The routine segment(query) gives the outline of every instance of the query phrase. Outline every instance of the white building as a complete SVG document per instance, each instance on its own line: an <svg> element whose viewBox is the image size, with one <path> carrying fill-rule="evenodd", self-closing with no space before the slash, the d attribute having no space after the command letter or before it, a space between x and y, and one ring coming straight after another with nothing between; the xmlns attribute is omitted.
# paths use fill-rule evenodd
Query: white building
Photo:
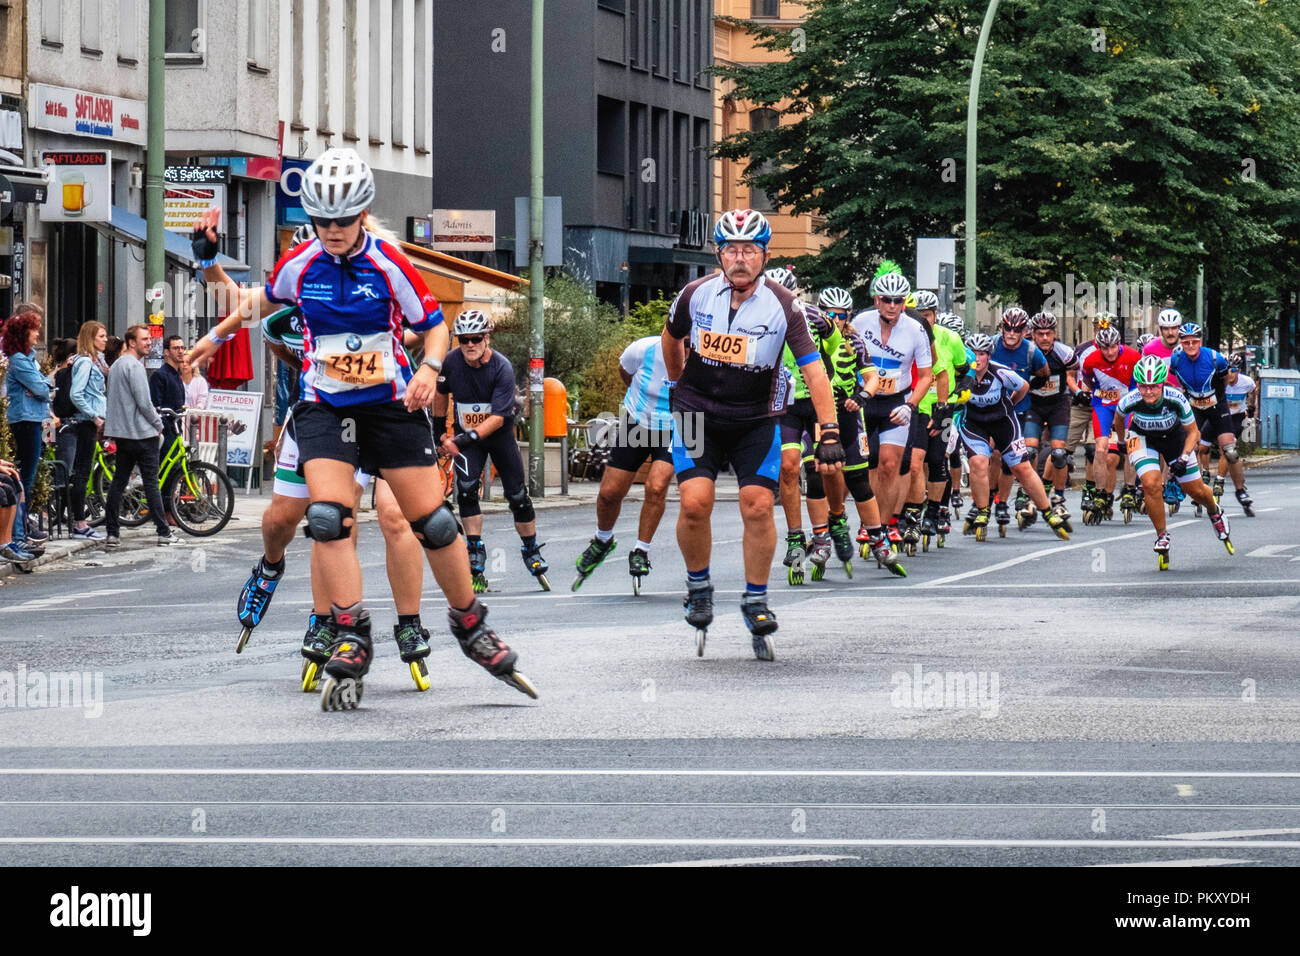
<svg viewBox="0 0 1300 956"><path fill-rule="evenodd" d="M401 237L406 238L406 216L427 215L432 202L431 111L432 0L282 0L280 7L280 116L285 125L284 156L309 161L331 146L354 148L371 167L377 180L374 213ZM293 210L287 222L303 221L300 210Z"/></svg>

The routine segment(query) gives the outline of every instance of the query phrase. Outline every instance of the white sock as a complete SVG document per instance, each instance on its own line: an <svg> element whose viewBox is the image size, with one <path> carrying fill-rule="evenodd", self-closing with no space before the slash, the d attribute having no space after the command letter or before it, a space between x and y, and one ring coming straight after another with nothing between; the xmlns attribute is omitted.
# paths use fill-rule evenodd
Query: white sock
<svg viewBox="0 0 1300 956"><path fill-rule="evenodd" d="M608 543L613 537L613 529L605 530L597 529L595 538L602 543Z"/></svg>
<svg viewBox="0 0 1300 956"><path fill-rule="evenodd" d="M635 549L642 550L648 555L650 548L650 543L638 539L636 543Z"/></svg>

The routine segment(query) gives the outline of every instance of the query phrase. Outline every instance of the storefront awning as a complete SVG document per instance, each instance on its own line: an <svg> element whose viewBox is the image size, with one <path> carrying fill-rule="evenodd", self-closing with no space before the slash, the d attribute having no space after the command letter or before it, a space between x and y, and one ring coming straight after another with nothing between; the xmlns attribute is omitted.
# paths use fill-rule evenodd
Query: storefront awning
<svg viewBox="0 0 1300 956"><path fill-rule="evenodd" d="M712 253L675 247L641 246L628 246L628 262L659 263L672 263L685 265L716 266L716 260Z"/></svg>
<svg viewBox="0 0 1300 956"><path fill-rule="evenodd" d="M88 223L103 232L114 234L117 238L143 248L146 240L147 228L146 219L113 205L111 212L111 222ZM189 239L181 234L164 230L164 244L166 257L186 270L194 270L198 268ZM217 261L235 282L248 282L250 273L249 266L223 254L218 254Z"/></svg>
<svg viewBox="0 0 1300 956"><path fill-rule="evenodd" d="M0 166L0 173L12 186L12 201L26 203L45 203L47 184L46 172L41 169L18 167Z"/></svg>

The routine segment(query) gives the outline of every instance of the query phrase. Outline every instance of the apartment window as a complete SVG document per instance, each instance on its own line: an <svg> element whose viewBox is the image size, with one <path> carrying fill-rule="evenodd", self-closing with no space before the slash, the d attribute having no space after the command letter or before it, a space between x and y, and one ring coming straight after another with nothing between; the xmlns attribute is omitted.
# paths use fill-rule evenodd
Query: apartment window
<svg viewBox="0 0 1300 956"><path fill-rule="evenodd" d="M383 53L382 12L379 0L370 0L368 18L369 51L367 76L368 90L368 104L367 125L369 142L373 144L382 144L380 121L382 115L382 87Z"/></svg>
<svg viewBox="0 0 1300 956"><path fill-rule="evenodd" d="M633 228L640 228L644 223L650 195L650 185L643 181L644 159L650 158L649 125L648 109L645 105L634 103L629 105L629 156L633 187L628 219L628 227Z"/></svg>
<svg viewBox="0 0 1300 956"><path fill-rule="evenodd" d="M760 18L780 18L779 0L752 0L751 9L751 17L755 19Z"/></svg>
<svg viewBox="0 0 1300 956"><path fill-rule="evenodd" d="M635 68L644 68L643 42L644 24L644 0L628 0L627 20L629 33L628 46L628 56L630 65Z"/></svg>
<svg viewBox="0 0 1300 956"><path fill-rule="evenodd" d="M692 154L692 177L690 206L707 212L710 205L708 184L711 173L711 160L709 154L710 121L706 119L695 119L694 147Z"/></svg>
<svg viewBox="0 0 1300 956"><path fill-rule="evenodd" d="M671 6L671 30L670 39L671 45L672 75L675 80L681 80L684 76L683 53L683 7L685 0L668 0Z"/></svg>
<svg viewBox="0 0 1300 956"><path fill-rule="evenodd" d="M357 129L357 87L359 80L358 72L359 38L357 19L357 0L344 0L344 32L342 49L344 61L344 116L343 135L346 140L354 142L359 140Z"/></svg>
<svg viewBox="0 0 1300 956"><path fill-rule="evenodd" d="M62 47L62 29L61 2L46 2L41 4L41 41L45 46Z"/></svg>
<svg viewBox="0 0 1300 956"><path fill-rule="evenodd" d="M395 147L405 148L407 141L405 122L406 87L405 10L405 0L391 0L391 55L392 83L391 117L392 143Z"/></svg>
<svg viewBox="0 0 1300 956"><path fill-rule="evenodd" d="M250 69L265 71L269 68L269 21L268 0L248 0L248 39L247 64Z"/></svg>
<svg viewBox="0 0 1300 956"><path fill-rule="evenodd" d="M316 84L317 102L317 129L320 134L328 136L333 134L333 127L330 114L330 85L332 80L330 67L331 35L331 23L325 3L321 2L318 7L317 24L317 80Z"/></svg>
<svg viewBox="0 0 1300 956"><path fill-rule="evenodd" d="M662 74L664 66L662 37L660 32L663 25L663 7L665 0L648 0L650 11L649 36L651 69L655 74Z"/></svg>
<svg viewBox="0 0 1300 956"><path fill-rule="evenodd" d="M169 62L202 62L205 49L205 40L202 22L202 0L166 0L164 38L166 58Z"/></svg>
<svg viewBox="0 0 1300 956"><path fill-rule="evenodd" d="M139 54L138 11L138 0L119 0L118 60L123 63L134 64L138 62Z"/></svg>
<svg viewBox="0 0 1300 956"><path fill-rule="evenodd" d="M696 53L694 80L698 86L707 87L711 85L711 77L706 71L713 63L712 34L712 4L701 0L692 0L694 16Z"/></svg>
<svg viewBox="0 0 1300 956"><path fill-rule="evenodd" d="M102 0L81 0L81 49L83 53L98 56L102 55L101 26L101 8Z"/></svg>
<svg viewBox="0 0 1300 956"><path fill-rule="evenodd" d="M623 175L625 167L624 160L624 145L626 138L624 123L624 104L621 100L598 96L597 101L597 170L601 173L616 175Z"/></svg>
<svg viewBox="0 0 1300 956"><path fill-rule="evenodd" d="M414 144L417 152L428 152L430 145L431 110L428 103L427 84L431 75L430 50L431 23L428 12L429 7L428 0L414 0L414 88Z"/></svg>
<svg viewBox="0 0 1300 956"><path fill-rule="evenodd" d="M291 130L304 131L307 127L304 121L303 100L304 31L305 27L304 0L291 0L290 9L292 60L285 68L290 71L292 90Z"/></svg>
<svg viewBox="0 0 1300 956"><path fill-rule="evenodd" d="M773 130L777 128L779 121L777 111L769 109L762 108L753 110L749 113L751 130L756 132ZM751 185L749 207L755 210L765 212L774 211L776 207L772 200L765 191ZM769 161L761 164L753 172L763 174L770 172L776 167Z"/></svg>

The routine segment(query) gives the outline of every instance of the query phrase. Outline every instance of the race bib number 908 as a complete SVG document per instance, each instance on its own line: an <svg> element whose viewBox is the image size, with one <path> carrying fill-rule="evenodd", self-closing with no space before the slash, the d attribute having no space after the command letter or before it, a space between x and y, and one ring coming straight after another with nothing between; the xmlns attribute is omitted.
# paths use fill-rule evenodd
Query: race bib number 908
<svg viewBox="0 0 1300 956"><path fill-rule="evenodd" d="M751 337L743 334L719 333L702 330L698 334L697 351L702 358L729 364L751 365L754 341Z"/></svg>

